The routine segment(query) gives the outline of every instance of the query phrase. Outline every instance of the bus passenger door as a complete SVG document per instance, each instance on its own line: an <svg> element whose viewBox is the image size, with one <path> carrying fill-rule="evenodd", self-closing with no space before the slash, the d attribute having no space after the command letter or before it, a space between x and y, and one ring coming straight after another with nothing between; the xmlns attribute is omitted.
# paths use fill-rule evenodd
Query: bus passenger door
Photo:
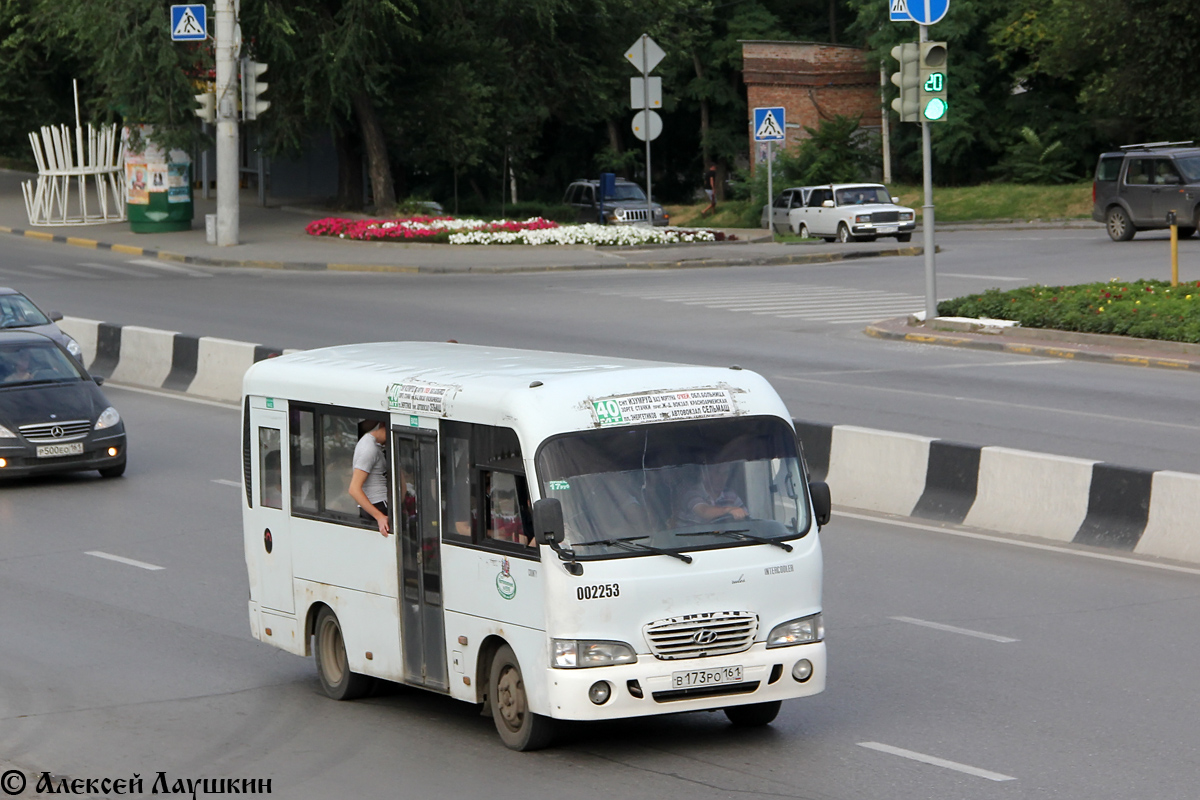
<svg viewBox="0 0 1200 800"><path fill-rule="evenodd" d="M262 608L294 614L294 597L289 527L288 493L284 491L282 463L286 415L283 411L252 407L250 411L250 451L247 455L251 468L252 505L248 518L251 522L247 530L247 555L253 553L258 566L259 585L256 599Z"/></svg>
<svg viewBox="0 0 1200 800"><path fill-rule="evenodd" d="M395 446L395 495L397 506L394 516L400 551L399 591L401 636L406 682L442 691L449 690L445 651L439 526L438 479L438 455L436 434L415 431L411 428L392 429Z"/></svg>

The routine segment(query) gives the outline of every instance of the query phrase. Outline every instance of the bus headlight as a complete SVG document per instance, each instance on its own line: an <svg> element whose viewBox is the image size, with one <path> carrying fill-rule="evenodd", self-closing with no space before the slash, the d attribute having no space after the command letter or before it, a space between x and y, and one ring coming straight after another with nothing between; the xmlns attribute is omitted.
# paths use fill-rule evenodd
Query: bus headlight
<svg viewBox="0 0 1200 800"><path fill-rule="evenodd" d="M810 616L789 621L774 627L767 638L766 648L775 648L822 641L824 637L823 616L819 613Z"/></svg>
<svg viewBox="0 0 1200 800"><path fill-rule="evenodd" d="M120 422L120 418L119 414L115 408L110 406L101 413L94 427L95 430L100 430L112 427Z"/></svg>
<svg viewBox="0 0 1200 800"><path fill-rule="evenodd" d="M638 657L629 645L621 642L609 641L575 640L555 639L552 642L553 651L552 666L556 668L567 669L596 667L636 663Z"/></svg>

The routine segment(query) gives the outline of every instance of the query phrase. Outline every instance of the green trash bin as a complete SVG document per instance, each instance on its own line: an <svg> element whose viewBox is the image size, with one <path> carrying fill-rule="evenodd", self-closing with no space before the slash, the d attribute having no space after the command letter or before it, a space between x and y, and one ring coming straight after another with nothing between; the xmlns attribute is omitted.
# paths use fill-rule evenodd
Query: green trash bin
<svg viewBox="0 0 1200 800"><path fill-rule="evenodd" d="M191 230L194 216L194 205L191 184L191 163L127 164L127 214L133 233L153 233Z"/></svg>

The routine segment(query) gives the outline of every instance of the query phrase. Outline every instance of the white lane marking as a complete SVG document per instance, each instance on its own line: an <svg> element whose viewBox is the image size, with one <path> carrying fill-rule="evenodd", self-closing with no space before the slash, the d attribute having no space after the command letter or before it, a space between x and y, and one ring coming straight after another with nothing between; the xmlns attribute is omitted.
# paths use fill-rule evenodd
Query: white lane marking
<svg viewBox="0 0 1200 800"><path fill-rule="evenodd" d="M135 259L128 262L129 263L149 267L167 272L172 272L198 278L209 278L214 277L208 273L150 259Z"/></svg>
<svg viewBox="0 0 1200 800"><path fill-rule="evenodd" d="M953 277L969 279L974 279L991 280L1007 282L1024 282L1030 279L1019 277L1008 277L985 275L951 273L938 273L945 277Z"/></svg>
<svg viewBox="0 0 1200 800"><path fill-rule="evenodd" d="M152 571L163 570L163 567L99 551L88 551L84 554Z"/></svg>
<svg viewBox="0 0 1200 800"><path fill-rule="evenodd" d="M873 522L901 527L1026 548L1156 569L1200 576L1200 569L1165 563L1060 546L1007 538L999 536L890 519L870 515L834 510L834 516Z"/></svg>
<svg viewBox="0 0 1200 800"><path fill-rule="evenodd" d="M858 746L928 764L956 771L997 782L1016 780L1014 777L982 769L936 757L875 742L859 742Z"/></svg>
<svg viewBox="0 0 1200 800"><path fill-rule="evenodd" d="M1018 639L982 632L904 616L894 616L888 618L893 620L947 632L955 633L1001 643L1012 643L1019 642Z"/></svg>
<svg viewBox="0 0 1200 800"><path fill-rule="evenodd" d="M193 403L240 411L241 406L233 403L195 397L180 393L168 392L107 381L104 385L105 389L112 388L159 397L175 399Z"/></svg>
<svg viewBox="0 0 1200 800"><path fill-rule="evenodd" d="M818 376L827 375L850 375L892 373L900 373L909 374L913 372L948 369L1043 365L1060 365L1064 363L1064 359L1041 359L1033 357L1028 357L1019 361L996 362L990 363L981 362L977 363L963 363L923 366L900 369L880 369L858 370L823 371L814 372L809 374Z"/></svg>
<svg viewBox="0 0 1200 800"><path fill-rule="evenodd" d="M94 275L82 270L46 265L29 265L29 269L73 279L97 279L101 276Z"/></svg>
<svg viewBox="0 0 1200 800"><path fill-rule="evenodd" d="M772 379L818 384L862 391L874 391L915 396L927 399L939 399L1036 411L1117 422L1123 425L1137 424L1192 431L1200 430L1200 426L1142 419L1132 419L1127 416L1102 414L1082 411L1072 408L1056 408L980 398L947 395L888 387L817 380L776 374Z"/></svg>
<svg viewBox="0 0 1200 800"><path fill-rule="evenodd" d="M242 484L241 482L223 479L214 479L210 482L221 485L226 486L237 488L242 488Z"/></svg>
<svg viewBox="0 0 1200 800"><path fill-rule="evenodd" d="M135 270L114 265L95 262L80 262L80 265L94 269L117 274L122 276L144 278L153 276L148 276L144 270Z"/></svg>

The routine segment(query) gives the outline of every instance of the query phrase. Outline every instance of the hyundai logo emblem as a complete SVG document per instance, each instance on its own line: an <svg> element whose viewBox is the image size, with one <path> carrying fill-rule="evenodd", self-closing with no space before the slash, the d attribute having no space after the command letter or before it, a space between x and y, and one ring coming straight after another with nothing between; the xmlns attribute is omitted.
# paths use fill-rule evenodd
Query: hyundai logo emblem
<svg viewBox="0 0 1200 800"><path fill-rule="evenodd" d="M711 630L700 630L695 633L692 638L695 643L701 645L709 644L715 641L718 636L716 632Z"/></svg>
<svg viewBox="0 0 1200 800"><path fill-rule="evenodd" d="M51 428L50 434L55 438L60 438L64 436L64 429L60 426L56 425Z"/></svg>

